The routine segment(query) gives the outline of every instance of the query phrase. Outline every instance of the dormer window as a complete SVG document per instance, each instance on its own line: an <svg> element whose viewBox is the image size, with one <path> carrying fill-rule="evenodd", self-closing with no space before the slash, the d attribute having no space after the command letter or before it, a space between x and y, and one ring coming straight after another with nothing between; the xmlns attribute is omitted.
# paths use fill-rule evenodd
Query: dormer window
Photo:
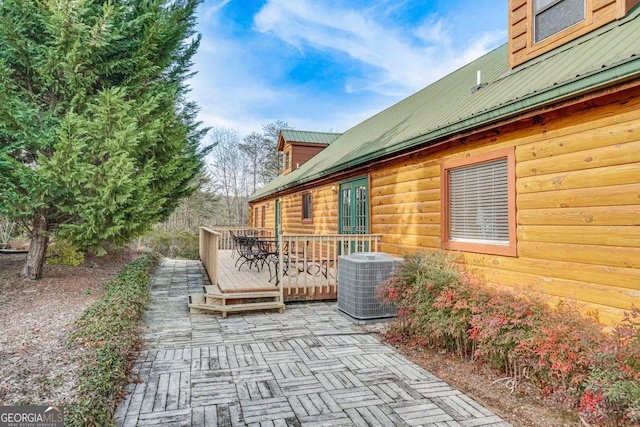
<svg viewBox="0 0 640 427"><path fill-rule="evenodd" d="M534 20L534 43L537 43L551 36L584 20L586 16L586 0L534 0L533 8Z"/></svg>
<svg viewBox="0 0 640 427"><path fill-rule="evenodd" d="M339 137L342 134L334 133L300 131L288 129L281 130L276 149L282 153L282 173L286 175L301 166Z"/></svg>

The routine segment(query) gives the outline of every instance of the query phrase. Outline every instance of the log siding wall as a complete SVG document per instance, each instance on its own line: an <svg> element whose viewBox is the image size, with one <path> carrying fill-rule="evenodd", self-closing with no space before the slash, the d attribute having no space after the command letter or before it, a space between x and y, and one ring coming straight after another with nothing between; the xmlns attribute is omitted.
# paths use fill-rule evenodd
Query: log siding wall
<svg viewBox="0 0 640 427"><path fill-rule="evenodd" d="M274 218L275 208L275 203L273 199L251 205L253 213L257 212L258 218L257 227L265 228L273 231L275 228L275 222ZM255 224L255 218L250 224ZM262 216L263 212L265 215L264 220Z"/></svg>
<svg viewBox="0 0 640 427"><path fill-rule="evenodd" d="M600 322L615 324L633 304L640 307L640 87L632 87L623 92L605 95L533 116L460 140L452 141L441 151L422 150L395 161L369 165L370 217L370 232L383 234L379 250L397 255L423 250L441 249L441 168L443 160L454 160L509 148L515 149L517 257L466 252L461 254L461 260L472 273L484 278L489 284L499 286L526 286L556 297L570 297L586 304L585 310L598 310ZM338 233L338 196L330 187L339 188L340 181L310 190L313 197L313 224L301 224L301 191L281 196L283 233ZM267 226L273 226L274 199L270 199L267 220Z"/></svg>
<svg viewBox="0 0 640 427"><path fill-rule="evenodd" d="M331 185L327 185L319 188L293 193L286 195L281 198L282 210L282 225L283 233L292 234L336 234L338 231L338 195L332 191ZM302 195L310 192L312 201L312 222L303 221L302 216Z"/></svg>
<svg viewBox="0 0 640 427"><path fill-rule="evenodd" d="M636 90L632 98L609 97L610 103L599 108L587 105L569 115L553 114L537 117L539 124L518 129L438 152L426 157L398 162L371 173L371 232L383 234L381 250L398 255L419 250L440 249L440 211L441 161L474 156L503 148L516 147L517 258L468 252L463 254L464 263L476 274L485 278L491 285L528 286L554 296L574 298L587 304L587 310L598 310L601 321L611 324L620 319L624 310L640 303L640 91Z"/></svg>

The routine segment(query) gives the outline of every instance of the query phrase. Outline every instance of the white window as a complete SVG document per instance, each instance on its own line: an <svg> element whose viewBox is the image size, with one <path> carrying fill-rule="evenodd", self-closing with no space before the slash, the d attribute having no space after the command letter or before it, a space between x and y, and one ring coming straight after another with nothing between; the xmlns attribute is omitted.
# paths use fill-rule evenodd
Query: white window
<svg viewBox="0 0 640 427"><path fill-rule="evenodd" d="M534 42L537 43L567 28L584 20L586 12L586 0L534 0L533 12L534 18Z"/></svg>
<svg viewBox="0 0 640 427"><path fill-rule="evenodd" d="M443 162L443 186L442 239L443 247L449 249L506 255L516 255L515 231L514 150L510 148L479 156L453 160Z"/></svg>

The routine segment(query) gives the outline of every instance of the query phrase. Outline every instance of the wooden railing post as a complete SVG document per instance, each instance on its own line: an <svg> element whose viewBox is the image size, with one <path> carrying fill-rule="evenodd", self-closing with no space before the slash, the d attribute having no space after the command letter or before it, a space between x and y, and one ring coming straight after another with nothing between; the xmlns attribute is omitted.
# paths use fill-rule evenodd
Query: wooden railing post
<svg viewBox="0 0 640 427"><path fill-rule="evenodd" d="M284 242L282 234L276 237L278 238L278 258L279 256L278 264L279 268L277 273L278 275L277 281L278 279L278 287L280 294L280 302L284 303L284 273L283 269L284 267L284 263L283 246Z"/></svg>
<svg viewBox="0 0 640 427"><path fill-rule="evenodd" d="M206 227L200 227L199 232L199 251L200 259L207 273L212 284L217 286L218 282L218 253L221 234Z"/></svg>
<svg viewBox="0 0 640 427"><path fill-rule="evenodd" d="M212 284L218 284L218 254L219 240L220 236L217 232L211 235L210 246L209 253L214 255L210 255L212 262L210 263L211 271L209 274Z"/></svg>

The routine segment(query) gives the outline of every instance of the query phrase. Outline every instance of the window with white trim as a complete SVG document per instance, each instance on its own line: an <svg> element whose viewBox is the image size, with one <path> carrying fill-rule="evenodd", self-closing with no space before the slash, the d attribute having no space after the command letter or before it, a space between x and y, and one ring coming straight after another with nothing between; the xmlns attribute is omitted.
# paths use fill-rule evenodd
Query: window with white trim
<svg viewBox="0 0 640 427"><path fill-rule="evenodd" d="M555 34L584 20L586 16L586 0L534 0L533 9L534 23L533 21L534 33L534 43L537 43Z"/></svg>
<svg viewBox="0 0 640 427"><path fill-rule="evenodd" d="M443 247L456 250L507 255L515 255L515 215L514 152L512 148L479 156L443 162L443 228L442 239Z"/></svg>

